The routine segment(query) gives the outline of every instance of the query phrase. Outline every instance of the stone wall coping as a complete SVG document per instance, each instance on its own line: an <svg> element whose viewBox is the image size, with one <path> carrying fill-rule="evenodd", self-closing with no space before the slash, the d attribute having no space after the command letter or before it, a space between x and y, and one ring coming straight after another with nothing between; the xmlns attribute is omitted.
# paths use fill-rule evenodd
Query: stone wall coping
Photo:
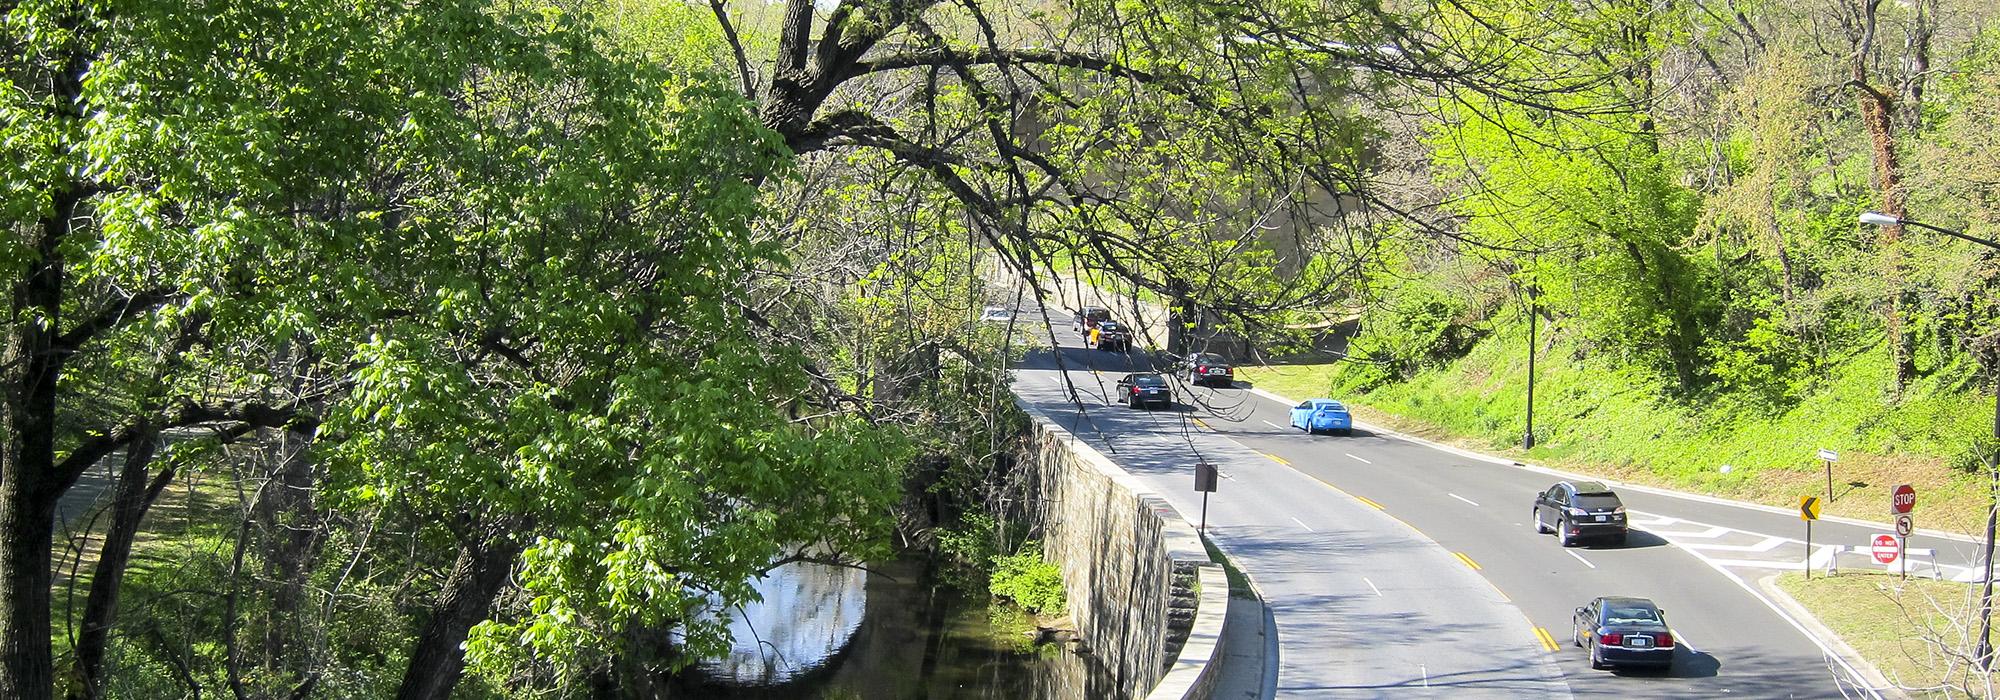
<svg viewBox="0 0 2000 700"><path fill-rule="evenodd" d="M1151 693L1146 696L1146 700L1204 700L1210 696L1221 675L1220 664L1223 648L1223 630L1229 605L1229 584L1223 568L1214 562L1198 567L1200 593L1197 611L1187 640L1175 662Z"/></svg>
<svg viewBox="0 0 2000 700"><path fill-rule="evenodd" d="M1220 676L1220 662L1223 657L1222 631L1228 611L1228 582L1219 563L1210 558L1196 529L1161 495L1141 482L1102 453L1016 395L1015 402L1034 422L1037 429L1068 445L1074 454L1120 488L1127 490L1154 512L1161 522L1161 540L1170 561L1197 563L1200 594L1189 637L1168 672L1147 696L1146 700L1205 700ZM1188 486L1193 489L1193 475L1190 469Z"/></svg>

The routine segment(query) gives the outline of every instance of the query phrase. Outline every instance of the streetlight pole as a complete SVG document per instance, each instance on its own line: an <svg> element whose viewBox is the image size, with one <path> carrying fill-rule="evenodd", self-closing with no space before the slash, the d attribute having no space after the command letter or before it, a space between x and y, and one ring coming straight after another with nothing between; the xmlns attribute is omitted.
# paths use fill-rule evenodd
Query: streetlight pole
<svg viewBox="0 0 2000 700"><path fill-rule="evenodd" d="M1538 289L1531 281L1527 289L1529 322L1527 387L1526 426L1523 443L1523 450L1532 449L1535 445L1535 437L1533 419L1537 342L1538 311L1535 307Z"/></svg>
<svg viewBox="0 0 2000 700"><path fill-rule="evenodd" d="M1977 666L1983 671L1992 671L1993 650L1990 640L1993 590L1993 557L1995 546L1996 518L2000 516L2000 465L1996 465L1995 458L1991 454L1985 459L1989 474L1989 509L1983 546L1984 575L1980 607L1980 632L1975 644L1974 655ZM1871 211L1859 215L1860 223L1878 226L1906 225L1928 230L1981 245L2000 251L2000 242L1970 236L1960 232L1912 220ZM1996 403L1993 436L2000 441L2000 383L1996 383Z"/></svg>

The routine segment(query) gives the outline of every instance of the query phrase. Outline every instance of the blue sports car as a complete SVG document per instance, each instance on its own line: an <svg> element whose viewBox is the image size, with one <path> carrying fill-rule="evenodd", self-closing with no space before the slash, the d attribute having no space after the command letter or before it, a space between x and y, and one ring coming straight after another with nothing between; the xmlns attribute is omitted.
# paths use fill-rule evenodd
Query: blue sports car
<svg viewBox="0 0 2000 700"><path fill-rule="evenodd" d="M1312 399L1303 402L1291 409L1290 425L1313 434L1337 431L1343 435L1351 435L1352 427L1352 420L1348 410L1342 403L1329 399Z"/></svg>

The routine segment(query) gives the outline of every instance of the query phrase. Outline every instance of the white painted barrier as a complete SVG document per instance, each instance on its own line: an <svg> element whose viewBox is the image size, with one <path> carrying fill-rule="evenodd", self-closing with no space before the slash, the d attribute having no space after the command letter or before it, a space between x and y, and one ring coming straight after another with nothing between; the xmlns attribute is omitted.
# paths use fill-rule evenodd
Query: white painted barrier
<svg viewBox="0 0 2000 700"><path fill-rule="evenodd" d="M1905 548L1896 563L1883 566L1886 571L1907 575L1911 573L1910 560L1914 557L1923 557L1929 565L1931 578L1940 580L1944 577L1942 570L1935 560L1936 552L1935 548ZM1872 557L1872 546L1829 545L1821 550L1825 557L1825 574L1832 575L1837 573L1838 553L1851 553ZM1815 554L1813 558L1818 558L1822 554Z"/></svg>

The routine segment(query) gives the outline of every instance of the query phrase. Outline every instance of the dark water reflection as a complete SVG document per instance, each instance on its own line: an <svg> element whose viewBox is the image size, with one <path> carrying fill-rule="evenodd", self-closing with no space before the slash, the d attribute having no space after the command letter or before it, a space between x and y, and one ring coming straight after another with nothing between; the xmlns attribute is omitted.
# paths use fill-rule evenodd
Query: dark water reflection
<svg viewBox="0 0 2000 700"><path fill-rule="evenodd" d="M877 566L872 576L850 569L812 565L764 581L765 604L749 608L736 628L737 650L727 658L704 662L674 681L676 697L809 700L955 698L1004 698L1029 700L1110 697L1113 684L1092 657L1074 654L1052 645L1036 647L1027 643L1020 623L1003 615L996 621L986 596L965 596L937 582L919 559L904 559Z"/></svg>

